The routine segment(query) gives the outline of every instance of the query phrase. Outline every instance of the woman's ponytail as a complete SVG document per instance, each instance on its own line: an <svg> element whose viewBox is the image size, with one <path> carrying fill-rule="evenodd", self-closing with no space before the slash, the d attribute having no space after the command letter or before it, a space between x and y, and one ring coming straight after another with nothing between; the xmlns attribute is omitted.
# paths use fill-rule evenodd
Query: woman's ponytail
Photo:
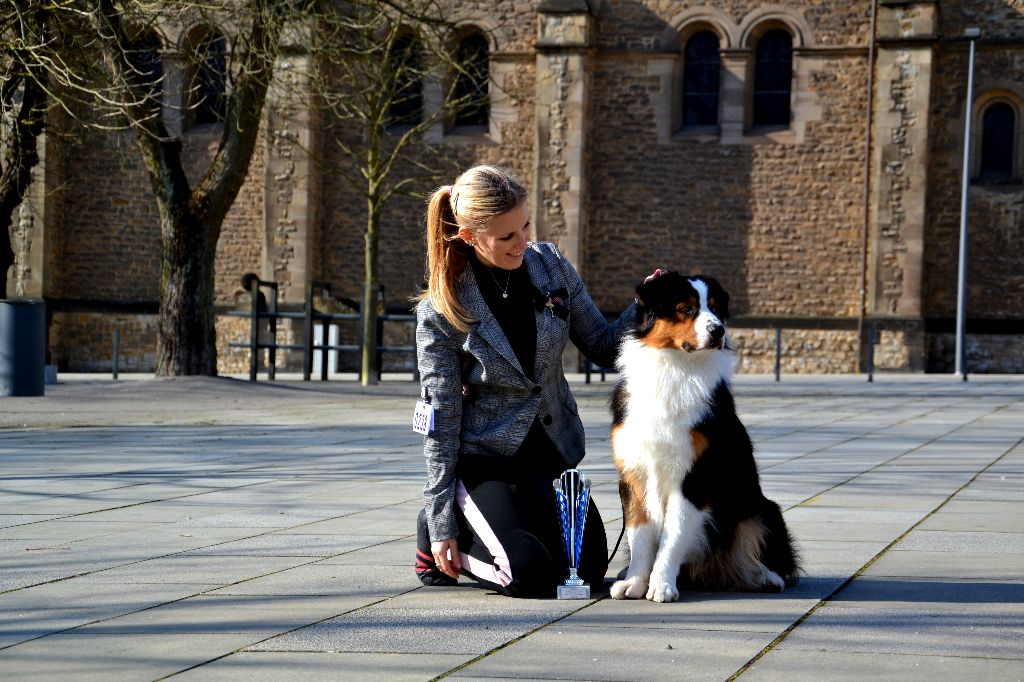
<svg viewBox="0 0 1024 682"><path fill-rule="evenodd" d="M468 331L469 316L458 300L455 291L457 282L468 263L468 247L458 236L459 227L451 205L452 185L446 185L436 190L429 200L427 212L427 254L428 288L420 297L420 303L428 298L435 310L461 331Z"/></svg>

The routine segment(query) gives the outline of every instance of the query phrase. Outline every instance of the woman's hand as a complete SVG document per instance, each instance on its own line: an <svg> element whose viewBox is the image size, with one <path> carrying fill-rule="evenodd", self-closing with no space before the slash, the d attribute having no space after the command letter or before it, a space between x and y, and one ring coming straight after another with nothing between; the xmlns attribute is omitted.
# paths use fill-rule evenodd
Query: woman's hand
<svg viewBox="0 0 1024 682"><path fill-rule="evenodd" d="M458 580L460 574L461 562L456 540L454 537L439 541L435 541L431 543L431 549L434 560L438 568L444 573L454 579Z"/></svg>
<svg viewBox="0 0 1024 682"><path fill-rule="evenodd" d="M644 281L645 284L669 272L658 267L654 272L646 277Z"/></svg>

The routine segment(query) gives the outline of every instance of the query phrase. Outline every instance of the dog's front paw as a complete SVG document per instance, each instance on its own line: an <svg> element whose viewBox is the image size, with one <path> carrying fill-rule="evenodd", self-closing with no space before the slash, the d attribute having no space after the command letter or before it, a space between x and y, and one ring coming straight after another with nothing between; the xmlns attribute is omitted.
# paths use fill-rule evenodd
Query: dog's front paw
<svg viewBox="0 0 1024 682"><path fill-rule="evenodd" d="M612 586L610 590L611 596L615 599L622 599L626 598L633 599L637 599L643 597L647 591L647 582L643 580L638 576L634 576L626 579L616 581Z"/></svg>
<svg viewBox="0 0 1024 682"><path fill-rule="evenodd" d="M678 601L679 593L675 586L666 582L654 582L647 591L646 598L652 601L664 603Z"/></svg>
<svg viewBox="0 0 1024 682"><path fill-rule="evenodd" d="M785 586L785 581L775 572L762 565L763 580L761 589L766 592L781 592Z"/></svg>

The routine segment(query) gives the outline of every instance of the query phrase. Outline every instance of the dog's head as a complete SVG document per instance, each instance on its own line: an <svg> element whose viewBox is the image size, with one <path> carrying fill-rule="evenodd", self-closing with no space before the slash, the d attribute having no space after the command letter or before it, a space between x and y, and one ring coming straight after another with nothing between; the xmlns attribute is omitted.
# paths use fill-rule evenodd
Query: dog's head
<svg viewBox="0 0 1024 682"><path fill-rule="evenodd" d="M658 275L643 282L636 289L638 305L637 314L637 338L646 345L661 348L673 348L689 352L728 349L724 322L729 316L728 308L729 296L716 280L704 275L686 276L670 271L662 271Z"/></svg>

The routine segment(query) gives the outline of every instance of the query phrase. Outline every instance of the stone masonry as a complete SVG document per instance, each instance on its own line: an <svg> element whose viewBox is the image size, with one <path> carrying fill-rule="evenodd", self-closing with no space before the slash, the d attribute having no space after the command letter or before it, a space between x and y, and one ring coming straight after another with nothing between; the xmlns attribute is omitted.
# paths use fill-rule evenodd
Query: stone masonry
<svg viewBox="0 0 1024 682"><path fill-rule="evenodd" d="M485 130L436 125L425 138L420 160L437 170L416 187L419 197L397 197L385 210L381 270L387 308L402 310L424 281L424 197L475 162L508 165L529 185L535 236L555 242L582 273L597 306L612 315L628 304L636 284L656 266L715 275L731 294L733 337L743 354L742 372L772 371L775 326L783 326L783 372L851 372L863 368L868 327L877 327L875 361L881 369L950 371L952 357L967 61L966 27L980 27L973 100L975 142L980 142L980 116L992 101L1009 102L1016 113L1015 174L1008 182L970 184L969 367L978 372L1024 371L1020 341L1024 328L1024 131L1024 0L875 0L876 28L871 35L872 0L693 1L689 0L506 0L482 5L451 0L448 15L459 31L481 29L489 40L491 116ZM160 220L130 134L45 139L36 187L16 222L17 266L9 276L20 296L45 296L50 302L49 355L64 371L108 368L110 330L120 326L126 366L148 369L156 346L152 320L159 296ZM340 179L342 157L333 140L346 131L319 110L307 84L313 61L298 48L286 54L288 82L273 90L246 183L223 227L217 254L218 343L221 371L245 371L248 353L226 345L245 338L246 325L225 315L244 295L238 280L247 271L279 283L282 305L300 305L308 282L329 282L335 295L358 299L363 270L364 200ZM760 128L751 124L757 40L779 28L793 38L790 125ZM681 125L685 41L702 30L718 37L721 66L718 125L690 130ZM173 127L182 139L192 178L201 175L220 136L217 126ZM167 88L182 78L169 51ZM441 90L431 85L424 97L435 104ZM388 338L406 339L409 331L394 329ZM975 143L972 177L981 163ZM290 354L282 367L299 367Z"/></svg>

